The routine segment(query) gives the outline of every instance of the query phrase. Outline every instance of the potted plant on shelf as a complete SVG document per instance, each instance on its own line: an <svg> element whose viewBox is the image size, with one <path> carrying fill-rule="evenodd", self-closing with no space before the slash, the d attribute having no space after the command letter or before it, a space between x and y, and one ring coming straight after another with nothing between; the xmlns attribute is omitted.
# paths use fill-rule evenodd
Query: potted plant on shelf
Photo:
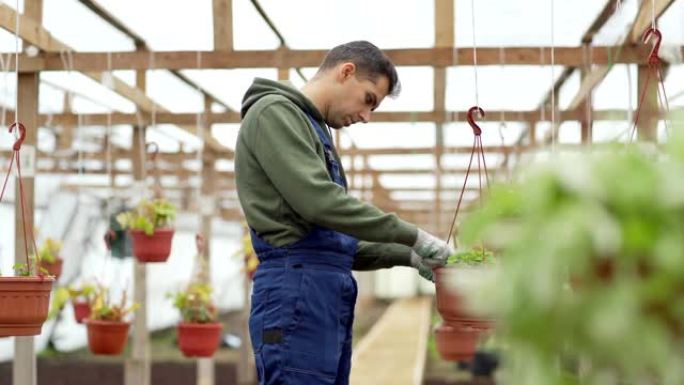
<svg viewBox="0 0 684 385"><path fill-rule="evenodd" d="M47 274L55 276L56 281L60 276L62 271L63 259L58 255L62 247L62 243L49 237L48 236L38 250L36 259L38 262L39 269L44 270Z"/></svg>
<svg viewBox="0 0 684 385"><path fill-rule="evenodd" d="M670 140L668 152L655 156L622 147L566 159L556 159L531 172L518 183L493 189L484 207L470 215L462 227L461 236L464 240L483 239L496 243L501 252L501 281L483 286L482 291L494 294L486 301L502 326L499 331L507 346L505 376L509 382L533 385L635 383L684 384L684 374L679 363L684 359L684 319L682 312L684 305L684 208L684 141L675 137Z"/></svg>
<svg viewBox="0 0 684 385"><path fill-rule="evenodd" d="M91 305L91 312L89 317L84 320L87 327L88 339L89 348L93 354L110 355L117 355L122 352L126 344L130 323L124 320L127 316L138 308L139 304L126 305L127 299L126 291L123 292L121 300L118 304L112 304L109 299L107 289L99 285Z"/></svg>
<svg viewBox="0 0 684 385"><path fill-rule="evenodd" d="M177 328L179 345L180 349L186 357L211 357L218 348L222 326L217 320L217 310L211 298L212 288L208 283L192 282L183 290L179 291L172 295L173 304L180 312L182 319Z"/></svg>
<svg viewBox="0 0 684 385"><path fill-rule="evenodd" d="M133 210L119 214L116 219L124 229L129 229L133 242L133 253L140 262L165 262L168 258L170 254L172 241L174 230L171 226L171 221L175 218L176 212L175 206L169 202L163 199L155 199L151 200L143 199Z"/></svg>

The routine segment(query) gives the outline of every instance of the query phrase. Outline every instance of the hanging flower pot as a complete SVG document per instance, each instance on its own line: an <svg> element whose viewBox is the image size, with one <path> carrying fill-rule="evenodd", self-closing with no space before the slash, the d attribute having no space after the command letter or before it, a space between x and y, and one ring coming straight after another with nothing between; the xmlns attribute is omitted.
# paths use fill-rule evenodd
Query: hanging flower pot
<svg viewBox="0 0 684 385"><path fill-rule="evenodd" d="M172 240L174 233L174 229L156 229L152 235L147 235L143 230L129 230L133 240L133 253L140 262L165 262L169 257L171 250Z"/></svg>
<svg viewBox="0 0 684 385"><path fill-rule="evenodd" d="M207 323L198 323L180 322L177 327L179 348L186 357L210 357L214 355L219 345L222 326L221 322Z"/></svg>
<svg viewBox="0 0 684 385"><path fill-rule="evenodd" d="M45 276L35 277L0 277L0 337L11 336L28 336L41 334L42 325L47 317L50 298L54 278Z"/></svg>
<svg viewBox="0 0 684 385"><path fill-rule="evenodd" d="M454 324L467 325L473 328L481 330L489 330L492 326L492 320L473 313L466 308L465 299L462 292L458 289L458 283L470 280L475 280L479 279L488 273L487 268L465 267L454 265L449 265L434 270L434 276L436 292L437 309L445 322L452 325Z"/></svg>
<svg viewBox="0 0 684 385"><path fill-rule="evenodd" d="M87 319L85 321L87 327L88 341L89 348L93 354L108 355L117 355L122 353L126 344L130 323L126 322L106 321Z"/></svg>
<svg viewBox="0 0 684 385"><path fill-rule="evenodd" d="M45 270L46 274L54 276L56 280L61 276L63 264L63 258L56 258L53 262L49 262L42 259L40 263L40 268Z"/></svg>
<svg viewBox="0 0 684 385"><path fill-rule="evenodd" d="M481 332L474 328L467 326L446 324L442 323L435 330L435 338L437 351L444 360L451 361L468 361L473 358L476 350L479 337Z"/></svg>
<svg viewBox="0 0 684 385"><path fill-rule="evenodd" d="M117 215L117 220L123 229L129 229L133 243L133 253L140 262L165 262L170 254L173 235L174 231L171 227L170 223L175 217L176 211L174 205L163 199L157 199L151 200L143 199L133 210Z"/></svg>
<svg viewBox="0 0 684 385"><path fill-rule="evenodd" d="M90 316L84 320L87 327L89 347L92 353L106 355L117 355L122 352L126 344L130 323L123 320L126 316L136 310L139 306L138 304L126 305L127 299L126 291L123 292L121 300L116 304L111 302L106 288L100 285L97 288L91 303L91 309Z"/></svg>
<svg viewBox="0 0 684 385"><path fill-rule="evenodd" d="M91 311L91 307L89 302L85 301L73 301L72 303L74 311L74 316L77 323L81 324L84 320L90 316Z"/></svg>

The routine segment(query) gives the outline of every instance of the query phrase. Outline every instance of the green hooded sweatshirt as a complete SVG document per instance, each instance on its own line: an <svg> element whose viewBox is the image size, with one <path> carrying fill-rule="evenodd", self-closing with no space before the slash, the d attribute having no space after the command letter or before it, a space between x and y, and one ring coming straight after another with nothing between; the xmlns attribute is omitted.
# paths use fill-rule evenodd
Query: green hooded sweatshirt
<svg viewBox="0 0 684 385"><path fill-rule="evenodd" d="M298 90L285 83L257 78L245 94L241 111L242 121L235 150L235 176L240 203L249 226L267 242L276 247L286 246L304 238L317 225L353 236L360 240L353 268L357 270L370 270L399 265L410 266L410 246L414 244L417 236L417 228L394 215L385 213L373 206L347 194L343 188L332 181L325 162L324 147L307 116L311 115L322 127L326 127L323 117L311 101ZM341 169L340 156L335 154Z"/></svg>

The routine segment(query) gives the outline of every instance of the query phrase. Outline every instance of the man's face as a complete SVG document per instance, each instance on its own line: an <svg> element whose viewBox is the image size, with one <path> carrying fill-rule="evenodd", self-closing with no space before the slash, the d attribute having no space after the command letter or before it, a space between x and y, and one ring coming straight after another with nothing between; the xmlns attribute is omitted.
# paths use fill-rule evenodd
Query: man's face
<svg viewBox="0 0 684 385"><path fill-rule="evenodd" d="M341 67L337 77L338 83L338 87L336 87L335 95L329 109L326 121L330 127L338 129L359 122L368 123L371 118L371 114L380 104L389 91L389 80L384 76L377 76L376 80L357 76L356 69L353 63L345 63Z"/></svg>

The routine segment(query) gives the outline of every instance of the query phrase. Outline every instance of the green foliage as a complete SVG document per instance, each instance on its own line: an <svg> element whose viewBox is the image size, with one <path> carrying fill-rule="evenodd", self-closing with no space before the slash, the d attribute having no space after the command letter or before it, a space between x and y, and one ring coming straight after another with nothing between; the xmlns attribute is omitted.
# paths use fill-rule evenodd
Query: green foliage
<svg viewBox="0 0 684 385"><path fill-rule="evenodd" d="M488 265L495 262L494 254L490 251L480 248L473 248L468 250L459 252L447 258L447 266L473 266Z"/></svg>
<svg viewBox="0 0 684 385"><path fill-rule="evenodd" d="M133 210L119 214L117 220L123 229L142 230L148 235L152 235L156 229L169 227L176 214L175 206L169 202L163 199L157 199L151 200L143 199Z"/></svg>
<svg viewBox="0 0 684 385"><path fill-rule="evenodd" d="M91 302L91 313L90 318L94 320L117 322L123 322L125 317L139 308L140 304L134 303L129 306L126 305L127 301L127 295L126 291L123 292L120 302L117 304L111 303L110 300L107 289L101 285L97 285L94 296Z"/></svg>
<svg viewBox="0 0 684 385"><path fill-rule="evenodd" d="M211 298L212 289L210 285L197 282L191 282L185 289L167 296L173 299L173 305L180 311L183 321L193 323L206 323L215 322L217 318L217 310Z"/></svg>
<svg viewBox="0 0 684 385"><path fill-rule="evenodd" d="M684 245L684 146L671 146L669 155L657 160L638 152L621 149L601 154L585 154L569 160L551 161L516 184L494 187L483 208L467 218L461 229L461 237L467 243L484 242L501 251L501 273L499 280L480 291L493 296L482 300L497 316L501 325L500 332L509 352L505 360L507 382L534 385L643 383L684 384L684 368L681 364L684 352ZM582 382L577 375L579 362L583 368Z"/></svg>
<svg viewBox="0 0 684 385"><path fill-rule="evenodd" d="M15 276L22 277L27 277L39 275L46 275L50 273L44 268L40 266L36 267L37 265L35 256L29 257L30 261L30 265L26 263L18 263L13 265L13 269L15 273ZM36 269L38 270L39 274L35 274Z"/></svg>
<svg viewBox="0 0 684 385"><path fill-rule="evenodd" d="M47 237L41 246L38 251L38 261L49 263L55 263L59 257L59 253L62 247L62 243L49 237Z"/></svg>
<svg viewBox="0 0 684 385"><path fill-rule="evenodd" d="M56 316L69 301L86 301L84 302L92 303L95 298L98 289L97 286L90 284L85 284L77 288L73 286L65 287L58 287L53 294L51 298L50 313L49 311L48 318L50 319Z"/></svg>

